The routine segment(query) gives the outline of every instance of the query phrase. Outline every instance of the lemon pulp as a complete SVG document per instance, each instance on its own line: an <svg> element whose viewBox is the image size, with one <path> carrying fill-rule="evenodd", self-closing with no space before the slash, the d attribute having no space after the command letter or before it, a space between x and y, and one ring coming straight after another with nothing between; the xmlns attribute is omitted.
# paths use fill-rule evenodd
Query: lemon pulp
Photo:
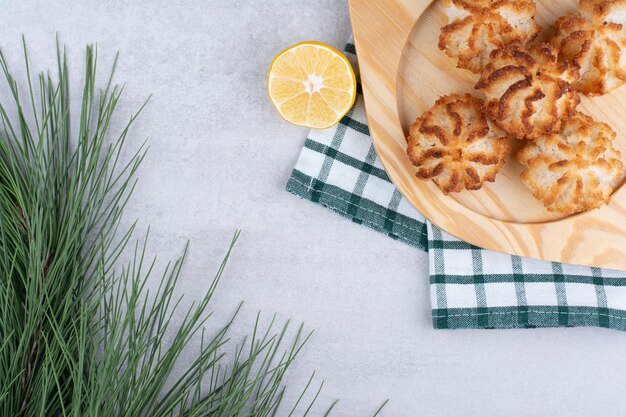
<svg viewBox="0 0 626 417"><path fill-rule="evenodd" d="M335 49L325 44L310 41L294 45L279 53L272 63L268 75L268 91L270 99L283 118L289 122L297 125L320 129L331 127L338 123L353 105L356 95L356 78L352 68L346 57Z"/></svg>

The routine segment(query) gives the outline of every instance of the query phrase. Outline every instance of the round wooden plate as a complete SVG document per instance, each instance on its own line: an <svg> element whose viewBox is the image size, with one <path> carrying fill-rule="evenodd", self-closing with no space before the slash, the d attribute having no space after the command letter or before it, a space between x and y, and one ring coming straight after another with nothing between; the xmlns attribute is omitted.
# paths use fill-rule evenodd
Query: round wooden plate
<svg viewBox="0 0 626 417"><path fill-rule="evenodd" d="M468 92L477 94L473 87L478 77L468 71L456 68L455 62L444 55L437 47L440 28L445 22L440 0L387 0L380 2L368 0L350 0L351 15L370 130L378 154L390 178L410 202L434 224L463 240L484 248L535 258L609 268L626 269L626 191L621 187L615 192L609 205L586 213L570 216L550 213L532 195L519 180L521 166L511 157L494 183L489 183L479 191L466 191L445 196L432 181L424 182L414 177L415 170L406 156L406 135L415 118L432 106L440 96L456 92ZM626 86L601 97L583 98L579 109L597 119L609 123L617 133L617 146L626 157ZM578 0L537 0L537 22L545 28L542 36L548 36L555 18L576 10Z"/></svg>

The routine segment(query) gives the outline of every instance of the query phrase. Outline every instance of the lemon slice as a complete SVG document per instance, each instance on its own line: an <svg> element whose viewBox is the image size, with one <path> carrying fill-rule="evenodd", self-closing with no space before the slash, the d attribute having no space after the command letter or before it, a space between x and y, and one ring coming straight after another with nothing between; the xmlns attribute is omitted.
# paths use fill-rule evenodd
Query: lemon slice
<svg viewBox="0 0 626 417"><path fill-rule="evenodd" d="M276 56L272 62L268 76L268 91L270 99L282 117L287 121L296 125L320 129L332 127L351 109L356 97L356 79L353 69L345 56L330 46L318 42L306 41L292 46L284 50Z"/></svg>

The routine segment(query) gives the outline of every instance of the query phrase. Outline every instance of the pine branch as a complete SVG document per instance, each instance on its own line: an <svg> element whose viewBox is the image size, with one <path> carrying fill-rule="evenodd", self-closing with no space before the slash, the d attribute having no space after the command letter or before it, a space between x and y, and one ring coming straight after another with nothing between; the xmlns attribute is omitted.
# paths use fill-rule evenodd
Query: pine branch
<svg viewBox="0 0 626 417"><path fill-rule="evenodd" d="M57 43L57 67L53 76L49 71L33 78L25 42L23 41L25 88L14 79L4 56L0 51L0 71L4 76L8 96L0 98L0 284L0 416L36 417L77 416L196 416L263 417L276 415L284 399L284 375L310 337L300 328L289 342L288 323L275 331L274 319L263 332L259 315L250 336L238 345L228 338L239 308L225 324L210 323L212 300L238 236L237 231L206 293L186 311L181 311L181 300L174 297L187 250L156 277L155 261L146 254L147 237L133 246L134 226L122 228L123 213L136 185L136 174L147 150L145 143L123 161L132 126L144 106L130 116L118 135L112 137L111 128L119 118L116 111L123 90L112 81L117 57L101 90L96 75L97 49L88 45L85 56L85 73L79 114L74 120L70 111L70 84L66 50ZM202 339L201 348L177 378L173 376L192 340ZM311 385L310 380L290 415L301 405L305 416L311 405L302 403ZM161 278L159 287L151 293L147 281ZM121 265L120 259L131 256L130 261ZM183 315L182 323L172 319ZM206 328L218 328L211 334Z"/></svg>

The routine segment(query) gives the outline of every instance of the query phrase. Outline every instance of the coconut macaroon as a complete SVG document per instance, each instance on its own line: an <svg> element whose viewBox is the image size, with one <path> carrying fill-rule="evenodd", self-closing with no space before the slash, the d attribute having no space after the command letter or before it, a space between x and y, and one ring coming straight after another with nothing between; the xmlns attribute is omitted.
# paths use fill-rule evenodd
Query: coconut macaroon
<svg viewBox="0 0 626 417"><path fill-rule="evenodd" d="M513 42L491 53L491 60L483 70L479 82L474 86L486 95L484 113L504 131L518 139L534 139L546 134L559 131L562 122L574 112L580 100L571 83L578 79L578 71L566 63L558 61L557 49L546 43L525 45L520 42Z"/></svg>
<svg viewBox="0 0 626 417"><path fill-rule="evenodd" d="M535 37L542 28L533 20L537 9L533 0L443 0L444 9L448 18L448 24L441 29L439 41L439 47L449 57L457 60L457 66L471 71L478 74L489 60L490 53L510 42L515 41L527 42Z"/></svg>
<svg viewBox="0 0 626 417"><path fill-rule="evenodd" d="M416 177L425 180L433 179L445 194L464 190L479 190L485 181L493 181L504 164L509 150L509 146L506 134L499 129L485 117L481 111L482 101L468 94L455 94L439 98L434 106L415 121L409 132L407 152L410 160L417 168Z"/></svg>
<svg viewBox="0 0 626 417"><path fill-rule="evenodd" d="M610 23L622 24L626 24L626 0L580 0L579 5L580 11L587 17L598 21Z"/></svg>
<svg viewBox="0 0 626 417"><path fill-rule="evenodd" d="M580 78L574 85L577 90L587 95L602 95L623 84L626 80L626 35L622 23L626 18L626 2L622 1L592 0L582 0L580 4L581 12L564 16L558 19L555 24L557 32L553 42L560 49L559 58L566 61L576 68L580 74Z"/></svg>
<svg viewBox="0 0 626 417"><path fill-rule="evenodd" d="M521 176L522 181L530 188L537 199L541 200L549 211L572 214L596 208L608 202L613 191L622 179L623 173L623 164L621 160L621 153L611 145L616 134L607 124L595 121L591 117L581 113L577 113L563 124L560 132L544 136L525 146L517 155L518 161L526 167Z"/></svg>

